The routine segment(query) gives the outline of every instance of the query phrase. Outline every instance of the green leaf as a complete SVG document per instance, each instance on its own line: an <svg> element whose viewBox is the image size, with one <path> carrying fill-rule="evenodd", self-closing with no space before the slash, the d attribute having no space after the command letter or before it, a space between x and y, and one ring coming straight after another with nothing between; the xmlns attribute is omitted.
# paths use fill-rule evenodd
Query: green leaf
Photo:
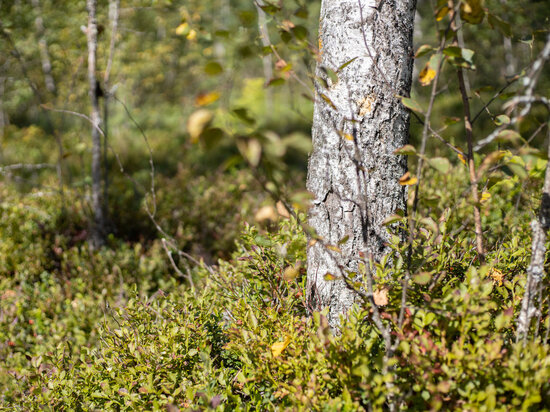
<svg viewBox="0 0 550 412"><path fill-rule="evenodd" d="M286 83L285 79L278 77L271 79L267 84L268 87L272 87L281 86L285 84Z"/></svg>
<svg viewBox="0 0 550 412"><path fill-rule="evenodd" d="M509 116L505 115L499 115L494 119L494 123L498 126L505 124L510 124L510 120Z"/></svg>
<svg viewBox="0 0 550 412"><path fill-rule="evenodd" d="M204 67L204 69L205 73L209 75L214 76L221 74L223 71L223 67L217 62L212 61L212 62L207 63Z"/></svg>
<svg viewBox="0 0 550 412"><path fill-rule="evenodd" d="M422 113L422 109L420 105L414 100L412 98L402 97L401 96L401 101L403 105L411 110L421 113Z"/></svg>
<svg viewBox="0 0 550 412"><path fill-rule="evenodd" d="M425 44L421 46L420 46L417 51L415 55L415 58L419 58L429 53L435 49L432 46Z"/></svg>
<svg viewBox="0 0 550 412"><path fill-rule="evenodd" d="M383 226L387 226L392 224L396 222L399 222L403 220L403 217L397 214L392 214L384 219L384 221L380 224Z"/></svg>
<svg viewBox="0 0 550 412"><path fill-rule="evenodd" d="M520 134L513 130L507 129L506 130L502 130L497 136L495 140L497 142L505 143L518 144L523 142L523 139Z"/></svg>
<svg viewBox="0 0 550 412"><path fill-rule="evenodd" d="M306 7L302 6L303 7L299 7L294 14L296 17L304 19L307 19L309 15L309 13Z"/></svg>
<svg viewBox="0 0 550 412"><path fill-rule="evenodd" d="M499 17L490 13L488 13L488 22L491 27L491 28L499 30L501 33L507 37L511 37L512 36L512 32L510 24Z"/></svg>
<svg viewBox="0 0 550 412"><path fill-rule="evenodd" d="M307 39L308 33L309 33L307 29L304 26L300 25L296 25L296 26L291 29L291 30L295 37L299 40L303 40Z"/></svg>
<svg viewBox="0 0 550 412"><path fill-rule="evenodd" d="M411 145L406 145L402 147L395 150L393 153L397 155L416 155L416 149Z"/></svg>
<svg viewBox="0 0 550 412"><path fill-rule="evenodd" d="M337 72L339 72L356 60L358 57L359 56L355 57L341 65L338 69Z"/></svg>
<svg viewBox="0 0 550 412"><path fill-rule="evenodd" d="M428 159L428 164L432 167L438 171L443 174L446 174L451 169L451 165L448 159L446 158L440 157L436 157L434 158Z"/></svg>
<svg viewBox="0 0 550 412"><path fill-rule="evenodd" d="M349 235L344 236L342 239L341 238L338 242L338 245L341 245L345 243L349 240Z"/></svg>
<svg viewBox="0 0 550 412"><path fill-rule="evenodd" d="M474 70L475 66L473 62L474 51L470 49L462 48L455 46L449 46L443 50L443 54L448 57L449 62L456 67L460 67Z"/></svg>
<svg viewBox="0 0 550 412"><path fill-rule="evenodd" d="M465 21L472 24L478 24L482 22L485 15L485 12L483 8L483 0L462 0L460 4L460 17Z"/></svg>
<svg viewBox="0 0 550 412"><path fill-rule="evenodd" d="M255 119L251 117L248 113L248 110L244 108L233 109L232 111L239 119L246 123L250 125L252 125L255 123Z"/></svg>
<svg viewBox="0 0 550 412"><path fill-rule="evenodd" d="M270 3L267 3L259 7L265 12L271 15L273 15L280 11L281 9L281 8L275 5Z"/></svg>
<svg viewBox="0 0 550 412"><path fill-rule="evenodd" d="M432 277L432 274L428 272L420 272L420 273L414 276L413 277L414 282L420 285L425 285L429 283Z"/></svg>

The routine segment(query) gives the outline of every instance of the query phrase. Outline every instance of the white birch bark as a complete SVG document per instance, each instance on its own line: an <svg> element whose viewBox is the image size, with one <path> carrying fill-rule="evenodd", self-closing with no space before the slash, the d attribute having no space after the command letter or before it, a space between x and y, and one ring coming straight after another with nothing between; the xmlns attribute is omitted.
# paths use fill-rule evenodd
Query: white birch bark
<svg viewBox="0 0 550 412"><path fill-rule="evenodd" d="M532 253L530 265L527 269L527 281L526 288L517 322L517 339L526 339L528 335L532 318L541 314L537 305L537 293L545 273L544 268L546 252L546 245L547 233L550 228L550 160L546 168L541 204L538 216L531 222L532 234ZM550 156L550 132L548 132L548 153Z"/></svg>
<svg viewBox="0 0 550 412"><path fill-rule="evenodd" d="M101 122L97 85L96 70L97 40L97 32L96 12L97 0L87 0L88 20L88 24L86 32L87 36L88 56L88 68L89 94L92 108L91 112L92 130L92 208L94 215L94 221L92 226L91 241L91 246L96 249L104 244L104 217L102 208L101 177L101 137L98 128Z"/></svg>
<svg viewBox="0 0 550 412"><path fill-rule="evenodd" d="M32 4L35 9L36 16L35 21L36 32L38 40L39 49L40 53L42 70L46 87L48 91L54 94L56 93L56 86L52 74L52 66L46 38L41 9L39 0L32 0Z"/></svg>
<svg viewBox="0 0 550 412"><path fill-rule="evenodd" d="M412 73L413 53L412 38L416 0L323 0L320 19L318 75L326 80L329 88L317 87L313 126L313 151L309 160L307 187L314 195L308 222L324 241L310 242L308 250L308 302L314 309L329 307L328 319L331 326L338 329L339 315L348 311L358 296L347 288L343 280L327 281L324 274L330 273L336 276L358 272L362 253L379 261L389 250L386 244L389 236L385 228L381 226L382 221L397 210L406 208L406 188L397 181L407 170L406 158L392 153L408 142L409 113L396 95L409 95ZM334 245L347 236L347 241L340 245L341 253L328 250L326 244ZM323 71L323 67L338 73L338 81L334 82Z"/></svg>
<svg viewBox="0 0 550 412"><path fill-rule="evenodd" d="M271 45L267 23L266 15L262 8L260 7L264 5L263 0L259 0L255 3L258 15L258 28L262 44L265 48ZM273 78L273 66L271 54L266 54L262 59L264 76L266 84ZM269 117L272 111L272 104L273 94L271 88L266 88L265 91L266 112Z"/></svg>

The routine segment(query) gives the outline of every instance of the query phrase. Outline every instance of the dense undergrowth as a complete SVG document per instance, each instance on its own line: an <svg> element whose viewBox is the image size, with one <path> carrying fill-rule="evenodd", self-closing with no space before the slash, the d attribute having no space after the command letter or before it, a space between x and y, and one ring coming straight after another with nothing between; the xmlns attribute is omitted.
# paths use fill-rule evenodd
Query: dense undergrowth
<svg viewBox="0 0 550 412"><path fill-rule="evenodd" d="M489 245L486 265L480 266L474 250L468 199L459 193L466 188L465 169L461 166L444 175L430 171L421 205L423 215L412 252L409 296L402 327L398 327L403 278L407 270L403 245L393 244L394 252L374 268L382 320L400 342L389 360L369 302L358 300L355 310L343 323L340 335L332 334L323 313L312 313L305 300L306 235L295 219L283 219L265 226L244 225L235 249L228 260L219 260L215 266L201 265L190 268L196 288L191 290L185 280L175 276L159 239L143 245L111 237L109 247L91 253L80 233L85 230L83 210L75 198L65 210L58 207L59 199L34 193L22 198L6 186L2 186L1 221L1 278L0 329L0 407L9 410L284 410L383 410L391 401L403 410L450 409L471 410L541 410L550 406L550 353L547 308L542 309L535 341L515 344L515 322L522 296L530 251L529 221L534 213L543 165L535 160L526 167L530 175L523 182L516 176L503 175L501 182L488 188L492 196L483 205L483 217ZM397 218L389 229L395 231L406 222Z"/></svg>

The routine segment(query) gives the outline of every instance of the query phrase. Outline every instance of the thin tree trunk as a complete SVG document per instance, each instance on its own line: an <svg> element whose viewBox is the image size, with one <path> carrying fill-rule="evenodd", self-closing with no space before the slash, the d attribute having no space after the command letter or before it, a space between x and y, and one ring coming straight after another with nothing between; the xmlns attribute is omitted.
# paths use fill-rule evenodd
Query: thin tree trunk
<svg viewBox="0 0 550 412"><path fill-rule="evenodd" d="M104 119L104 135L103 158L104 181L103 200L104 219L108 221L108 198L109 176L108 151L108 141L109 131L108 127L110 95L110 77L115 50L118 27L119 16L120 0L110 0L109 7L109 17L111 25L111 35L109 53L107 64L104 77Z"/></svg>
<svg viewBox="0 0 550 412"><path fill-rule="evenodd" d="M96 74L97 31L96 14L97 0L87 0L88 20L87 33L88 57L88 66L89 94L91 102L92 140L92 207L94 215L91 237L91 244L92 248L100 248L104 243L104 216L102 207L101 178L101 137L98 128L101 122Z"/></svg>
<svg viewBox="0 0 550 412"><path fill-rule="evenodd" d="M547 165L543 189L542 199L538 217L531 222L532 234L532 253L531 262L527 270L527 281L525 293L523 297L521 309L518 319L517 334L517 339L526 339L529 332L529 328L533 317L538 314L539 310L536 305L537 292L544 274L544 268L546 249L545 245L547 232L550 228L550 160ZM548 130L548 154L550 159L550 128Z"/></svg>
<svg viewBox="0 0 550 412"><path fill-rule="evenodd" d="M323 0L321 11L317 76L323 78L329 87L317 87L313 126L313 150L309 162L307 188L315 195L308 220L318 237L310 240L308 251L308 303L314 309L329 307L328 319L331 326L338 329L339 315L347 312L357 298L357 294L346 286L342 276L360 272L359 265L366 255L378 261L388 253L389 234L382 225L383 220L398 209L406 210L406 187L399 184L399 179L407 170L406 156L395 156L394 151L408 143L409 112L400 102L398 95L409 96L412 75L413 51L412 38L416 0L375 1L359 0ZM326 68L338 74L338 81L327 75ZM327 272L340 278L336 280L325 278Z"/></svg>
<svg viewBox="0 0 550 412"><path fill-rule="evenodd" d="M5 85L6 78L4 76L0 76L0 164L3 164L3 144L5 129L7 125L7 117L4 108L3 103L4 99Z"/></svg>
<svg viewBox="0 0 550 412"><path fill-rule="evenodd" d="M271 44L267 24L266 15L262 8L260 7L264 5L263 0L259 0L255 3L257 8L258 18L258 27L263 47L269 47ZM273 66L271 54L266 54L262 59L264 76L266 84L273 78ZM272 101L273 97L272 88L265 88L265 95L266 113L269 117L273 107Z"/></svg>
<svg viewBox="0 0 550 412"><path fill-rule="evenodd" d="M42 72L43 72L46 89L51 93L56 94L56 86L52 74L52 66L47 43L40 4L40 0L32 0L32 4L35 9L36 16L35 23L41 60Z"/></svg>

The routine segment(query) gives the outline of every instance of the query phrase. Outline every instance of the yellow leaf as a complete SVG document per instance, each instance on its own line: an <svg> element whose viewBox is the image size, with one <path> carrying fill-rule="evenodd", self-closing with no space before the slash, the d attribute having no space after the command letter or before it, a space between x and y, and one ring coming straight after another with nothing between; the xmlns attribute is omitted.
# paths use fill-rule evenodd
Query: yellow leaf
<svg viewBox="0 0 550 412"><path fill-rule="evenodd" d="M419 76L419 80L422 86L426 86L429 85L436 76L436 71L432 68L431 68L429 63L426 64L426 65L420 73Z"/></svg>
<svg viewBox="0 0 550 412"><path fill-rule="evenodd" d="M483 204L487 202L491 197L491 195L488 191L484 191L481 196L480 202Z"/></svg>
<svg viewBox="0 0 550 412"><path fill-rule="evenodd" d="M193 29L191 29L186 37L189 40L195 40L197 36L197 32Z"/></svg>
<svg viewBox="0 0 550 412"><path fill-rule="evenodd" d="M504 274L500 270L495 268L491 268L489 275L494 281L499 283L499 285L502 285L504 277Z"/></svg>
<svg viewBox="0 0 550 412"><path fill-rule="evenodd" d="M297 278L299 274L299 269L298 269L294 266L289 266L284 270L283 274L283 278L288 281L291 281Z"/></svg>
<svg viewBox="0 0 550 412"><path fill-rule="evenodd" d="M406 186L411 185L415 185L418 181L418 180L415 176L411 176L409 172L406 172L399 180L400 185Z"/></svg>
<svg viewBox="0 0 550 412"><path fill-rule="evenodd" d="M483 8L483 0L462 0L460 7L460 15L463 20L469 23L474 24L478 24L482 22L485 15L485 12Z"/></svg>
<svg viewBox="0 0 550 412"><path fill-rule="evenodd" d="M209 93L202 93L197 96L195 100L195 104L198 106L205 106L210 104L218 100L220 96L220 92L211 92Z"/></svg>
<svg viewBox="0 0 550 412"><path fill-rule="evenodd" d="M388 304L388 289L384 288L374 292L373 295L374 303L378 306L384 306Z"/></svg>
<svg viewBox="0 0 550 412"><path fill-rule="evenodd" d="M284 341L285 342L277 342L271 345L271 351L274 358L275 358L281 355L281 354L291 341L291 337L287 336Z"/></svg>
<svg viewBox="0 0 550 412"><path fill-rule="evenodd" d="M197 143L202 132L204 131L211 121L213 117L213 113L206 109L200 109L191 114L188 120L187 125L187 129L189 134L191 138L192 143Z"/></svg>
<svg viewBox="0 0 550 412"><path fill-rule="evenodd" d="M436 16L436 20L439 21L440 21L449 13L450 9L446 6L443 7L437 11Z"/></svg>
<svg viewBox="0 0 550 412"><path fill-rule="evenodd" d="M329 250L333 251L337 253L341 253L341 249L339 247L332 245L326 245L326 248Z"/></svg>
<svg viewBox="0 0 550 412"><path fill-rule="evenodd" d="M346 140L353 141L354 139L352 135L345 133L344 132L343 136Z"/></svg>
<svg viewBox="0 0 550 412"><path fill-rule="evenodd" d="M189 24L186 22L184 22L177 27L175 31L176 35L184 35L189 33Z"/></svg>
<svg viewBox="0 0 550 412"><path fill-rule="evenodd" d="M337 277L330 273L326 273L324 277L325 280L328 281L332 281L337 279Z"/></svg>

